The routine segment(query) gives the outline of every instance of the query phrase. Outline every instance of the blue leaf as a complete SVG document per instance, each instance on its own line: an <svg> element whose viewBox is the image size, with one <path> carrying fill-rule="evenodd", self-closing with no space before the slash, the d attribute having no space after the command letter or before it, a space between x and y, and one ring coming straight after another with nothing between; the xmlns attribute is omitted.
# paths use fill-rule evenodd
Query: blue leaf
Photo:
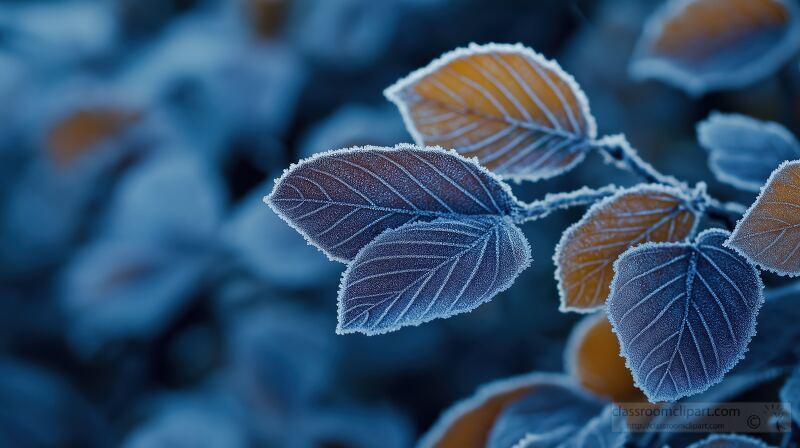
<svg viewBox="0 0 800 448"><path fill-rule="evenodd" d="M145 339L158 334L187 303L199 286L211 260L208 254L196 252L182 252L171 250L164 245L112 240L99 240L80 250L62 274L60 291L58 296L59 304L68 317L68 336L75 349L84 354L90 354L110 341L132 339Z"/></svg>
<svg viewBox="0 0 800 448"><path fill-rule="evenodd" d="M700 233L694 244L648 243L626 251L615 264L615 274L607 307L609 319L620 341L622 354L633 374L635 382L651 401L671 401L701 392L722 380L723 376L743 357L751 337L755 334L756 316L763 301L762 284L757 270L737 253L723 246L729 232L713 229Z"/></svg>
<svg viewBox="0 0 800 448"><path fill-rule="evenodd" d="M304 134L299 146L299 155L304 158L336 148L350 147L368 142L374 145L393 145L399 141L409 141L409 134L405 128L402 118L393 106L374 107L358 104L349 104L340 108Z"/></svg>
<svg viewBox="0 0 800 448"><path fill-rule="evenodd" d="M360 332L370 335L383 333L472 310L510 286L518 274L530 265L530 248L520 229L499 216L457 220L441 218L431 222L416 222L382 234L360 252L343 275L339 296L339 320L337 334Z"/></svg>
<svg viewBox="0 0 800 448"><path fill-rule="evenodd" d="M237 410L222 394L205 391L199 393L167 395L149 403L152 415L140 426L132 431L120 446L124 448L157 448L167 446L178 448L213 447L245 448L249 445L247 429L236 417Z"/></svg>
<svg viewBox="0 0 800 448"><path fill-rule="evenodd" d="M753 437L735 434L713 434L706 438L689 446L688 448L716 448L720 447L729 448L770 448L770 445L766 444L762 441Z"/></svg>
<svg viewBox="0 0 800 448"><path fill-rule="evenodd" d="M223 244L231 251L231 259L269 287L278 287L290 289L305 289L325 285L332 288L341 269L340 265L333 264L318 256L316 250L299 235L290 228L261 202L263 188L256 187L253 194L247 196L237 208L223 228L222 237Z"/></svg>
<svg viewBox="0 0 800 448"><path fill-rule="evenodd" d="M724 406L728 402L784 374L784 370L777 369L767 369L755 372L738 373L734 372L729 373L724 380L705 391L688 399L682 399L675 403L660 404L661 412L647 423L652 427L666 427L690 424L703 418L702 412L690 417L683 413L679 412L679 408L687 405L692 406L692 403L719 403L719 406ZM664 446L671 438L680 433L668 432L650 432L639 439L640 446ZM657 443L648 443L652 439L656 439Z"/></svg>
<svg viewBox="0 0 800 448"><path fill-rule="evenodd" d="M623 418L615 417L614 413L619 409L614 405L608 405L602 413L591 420L572 438L566 443L564 448L590 448L594 447L617 448L621 448L628 439L629 435L627 430L627 426L623 424L621 428L617 428L614 418L619 418L619 421L624 422Z"/></svg>
<svg viewBox="0 0 800 448"><path fill-rule="evenodd" d="M368 448L376 447L387 448L403 448L412 446L413 438L413 430L407 417L392 407L381 405L368 407L364 406L343 405L327 409L316 409L305 413L288 431L284 428L283 433L285 440L274 446L284 446L288 448L329 447Z"/></svg>
<svg viewBox="0 0 800 448"><path fill-rule="evenodd" d="M292 166L276 182L274 190L265 200L279 215L331 258L338 261L351 261L360 249L385 230L420 220L429 221L438 218L459 219L463 217L509 215L516 211L517 203L509 187L473 161L439 148L422 148L409 145L399 145L393 148L368 147L334 151L317 155Z"/></svg>
<svg viewBox="0 0 800 448"><path fill-rule="evenodd" d="M491 430L503 410L515 401L542 388L546 390L560 388L579 397L584 397L590 402L598 400L576 386L567 376L561 374L534 372L528 374L494 381L482 386L471 396L454 404L441 415L431 429L424 434L417 445L421 448L431 448L443 446L474 447L482 447L486 445Z"/></svg>
<svg viewBox="0 0 800 448"><path fill-rule="evenodd" d="M797 343L800 338L800 311L797 300L800 290L796 285L789 287L777 289L769 289L765 291L766 299L758 317L758 326L770 330L758 332L751 341L746 356L736 368L736 372L760 372L772 367L790 367L800 361L800 348Z"/></svg>
<svg viewBox="0 0 800 448"><path fill-rule="evenodd" d="M106 225L106 234L111 237L164 242L193 244L207 246L215 233L223 214L225 199L221 182L216 173L200 159L190 153L175 152L156 156L131 170L123 179L113 198Z"/></svg>
<svg viewBox="0 0 800 448"><path fill-rule="evenodd" d="M559 382L542 383L533 388L524 396L507 405L497 418L488 437L487 448L530 447L555 447L570 442L573 437L577 437L584 427L603 411L606 403L567 381ZM591 433L596 429L603 432L595 423L582 437L593 437Z"/></svg>
<svg viewBox="0 0 800 448"><path fill-rule="evenodd" d="M0 447L52 447L75 446L90 448L112 446L114 437L108 421L75 389L66 381L52 372L25 362L3 357L0 361L0 399L3 407L0 413Z"/></svg>
<svg viewBox="0 0 800 448"><path fill-rule="evenodd" d="M302 308L271 305L238 312L231 323L227 344L228 371L233 385L232 389L241 400L249 405L247 413L262 426L270 427L288 412L298 412L328 389L335 380L331 374L339 358L339 348L336 344L335 336L330 332L328 320ZM277 433L281 428L274 428Z"/></svg>
<svg viewBox="0 0 800 448"><path fill-rule="evenodd" d="M777 167L784 161L796 159L800 156L800 146L791 133L777 123L760 121L743 115L715 113L697 125L698 142L709 152L709 166L719 181L744 190L757 192Z"/></svg>
<svg viewBox="0 0 800 448"><path fill-rule="evenodd" d="M790 407L790 412L795 422L800 426L800 367L798 367L789 378L780 392L780 398L782 402L789 403Z"/></svg>

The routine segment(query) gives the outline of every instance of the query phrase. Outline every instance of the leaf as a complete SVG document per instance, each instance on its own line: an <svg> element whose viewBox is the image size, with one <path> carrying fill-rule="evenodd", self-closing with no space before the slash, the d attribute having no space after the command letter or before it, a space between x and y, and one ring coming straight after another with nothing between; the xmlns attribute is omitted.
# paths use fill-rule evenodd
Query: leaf
<svg viewBox="0 0 800 448"><path fill-rule="evenodd" d="M631 76L636 79L657 79L684 90L691 95L700 95L706 92L743 87L772 74L794 54L800 45L800 30L796 8L790 1L780 0L669 0L664 7L650 18L638 43L630 67Z"/></svg>
<svg viewBox="0 0 800 448"><path fill-rule="evenodd" d="M333 379L330 374L339 359L340 351L334 340L335 336L327 329L328 320L306 309L269 303L258 307L249 307L246 311L237 314L226 337L227 369L231 382L230 390L247 406L246 412L263 421L276 421L288 410L297 410L305 408L331 386Z"/></svg>
<svg viewBox="0 0 800 448"><path fill-rule="evenodd" d="M756 200L737 224L735 230L726 244L762 268L780 275L796 276L800 274L800 208L800 161L784 162L773 172Z"/></svg>
<svg viewBox="0 0 800 448"><path fill-rule="evenodd" d="M200 286L211 261L207 253L177 251L167 245L134 241L101 239L86 246L75 253L71 262L64 270L58 290L59 305L68 318L68 336L75 349L83 354L91 355L111 341L147 339L159 334L188 302Z"/></svg>
<svg viewBox="0 0 800 448"><path fill-rule="evenodd" d="M369 147L333 151L316 155L292 166L277 180L273 191L265 200L273 210L334 261L351 261L360 249L386 230L417 221L429 221L437 218L458 219L467 217L509 215L516 211L517 203L508 186L474 162L439 148L421 148L410 145L399 145L393 148Z"/></svg>
<svg viewBox="0 0 800 448"><path fill-rule="evenodd" d="M758 387L784 374L780 369L769 369L756 372L738 373L733 371L728 374L723 381L711 387L706 391L687 399L682 399L678 402L654 404L651 406L662 409L653 418L641 417L636 420L629 420L629 425L633 426L639 423L645 423L652 427L659 427L664 428L692 424L704 418L703 412L690 416L680 411L680 409L698 405L706 407L710 403L715 404L712 408L724 407L729 402ZM665 446L671 437L681 433L665 432L651 432L639 440L641 446ZM651 438L656 438L658 443L646 443ZM638 403L634 409L641 408Z"/></svg>
<svg viewBox="0 0 800 448"><path fill-rule="evenodd" d="M303 412L291 429L281 428L282 443L273 446L302 447L395 448L404 448L413 446L414 430L408 418L397 409L383 405L366 407L368 406L339 405L335 407L319 410L317 406Z"/></svg>
<svg viewBox="0 0 800 448"><path fill-rule="evenodd" d="M637 385L651 401L671 401L701 392L722 380L723 376L743 357L751 337L755 334L756 316L763 301L762 284L757 270L745 259L722 245L729 233L716 229L702 232L693 244L665 243L650 243L628 250L615 264L615 274L607 307L609 319L620 341L621 351Z"/></svg>
<svg viewBox="0 0 800 448"><path fill-rule="evenodd" d="M103 106L76 110L54 123L47 136L47 143L54 161L62 166L67 166L78 159L104 141L121 133L129 127L142 119L142 115L140 111Z"/></svg>
<svg viewBox="0 0 800 448"><path fill-rule="evenodd" d="M193 153L174 152L155 156L126 173L110 201L110 207L105 225L105 234L115 238L154 241L173 246L186 245L209 246L218 228L224 212L226 201L223 184L216 171Z"/></svg>
<svg viewBox="0 0 800 448"><path fill-rule="evenodd" d="M636 402L643 401L644 397L641 391L635 387L632 376L620 354L619 343L604 312L587 316L575 326L569 338L565 352L565 362L566 370L571 377L584 388L599 396L606 397L616 402Z"/></svg>
<svg viewBox="0 0 800 448"><path fill-rule="evenodd" d="M489 435L487 448L525 447L556 447L566 442L603 410L606 403L594 397L567 381L539 384L523 396L509 403L498 417Z"/></svg>
<svg viewBox="0 0 800 448"><path fill-rule="evenodd" d="M433 221L412 223L382 234L360 251L343 275L338 299L339 307L337 333L342 334L357 332L372 335L394 331L404 326L417 325L432 320L470 311L511 286L516 276L530 265L530 247L520 229L499 216L457 220L441 218Z"/></svg>
<svg viewBox="0 0 800 448"><path fill-rule="evenodd" d="M653 185L624 190L590 208L581 220L565 231L556 249L554 258L561 301L560 310L565 311L589 312L600 308L608 296L613 275L613 263L627 248L650 241L680 241L694 232L698 219L698 207L677 189Z"/></svg>
<svg viewBox="0 0 800 448"><path fill-rule="evenodd" d="M781 401L790 405L790 412L795 422L800 426L800 367L797 367L787 381L780 392L780 397Z"/></svg>
<svg viewBox="0 0 800 448"><path fill-rule="evenodd" d="M449 52L426 67L414 72L387 89L384 95L398 106L409 130L417 143L453 148L463 155L478 158L483 166L504 177L532 180L553 177L573 167L582 160L596 134L596 126L585 96L572 77L561 69L558 64L521 45L474 45Z"/></svg>
<svg viewBox="0 0 800 448"><path fill-rule="evenodd" d="M222 229L221 238L224 245L230 252L230 259L263 282L271 288L276 286L288 289L305 289L335 284L335 280L341 271L340 266L332 263L319 256L315 248L307 244L303 237L290 228L274 213L262 204L263 191L269 186L265 184L255 188L253 193L248 195L233 212Z"/></svg>
<svg viewBox="0 0 800 448"><path fill-rule="evenodd" d="M533 373L495 381L480 387L474 395L453 405L441 415L435 424L421 439L418 448L485 448L489 433L497 418L508 404L539 388L548 388L563 384L567 387L574 388L572 384L563 374Z"/></svg>
<svg viewBox="0 0 800 448"><path fill-rule="evenodd" d="M759 331L750 342L747 355L734 371L749 372L761 372L772 367L783 368L791 367L800 361L800 348L797 343L800 337L800 310L797 305L797 300L800 290L791 291L787 294L775 295L778 290L772 288L765 290L765 301L759 313L758 320L758 327L770 329L768 331Z"/></svg>
<svg viewBox="0 0 800 448"><path fill-rule="evenodd" d="M126 448L149 448L163 446L186 447L216 446L234 448L246 448L248 444L248 429L242 419L237 416L238 408L220 393L204 392L164 394L148 401L146 419L127 433L121 447Z"/></svg>
<svg viewBox="0 0 800 448"><path fill-rule="evenodd" d="M796 159L800 156L800 146L791 133L777 123L760 121L743 115L714 113L697 126L698 141L709 153L709 166L719 181L747 191L758 191L775 168L785 161Z"/></svg>
<svg viewBox="0 0 800 448"><path fill-rule="evenodd" d="M622 448L630 435L626 425L619 429L614 422L615 417L614 413L618 411L617 407L613 405L608 405L602 413L591 420L573 437L565 444L564 448L591 448L600 446L606 448ZM520 448L530 447L534 445L522 445Z"/></svg>
<svg viewBox="0 0 800 448"><path fill-rule="evenodd" d="M6 353L0 360L0 394L5 411L0 413L0 442L7 447L54 447L76 446L92 448L115 445L116 437L105 419L96 406L88 401L82 390L77 390L61 371L55 370L47 370L38 363L17 359ZM31 319L24 319L29 323Z"/></svg>
<svg viewBox="0 0 800 448"><path fill-rule="evenodd" d="M712 434L706 438L689 446L688 448L770 448L770 446L758 439L748 436L736 434Z"/></svg>

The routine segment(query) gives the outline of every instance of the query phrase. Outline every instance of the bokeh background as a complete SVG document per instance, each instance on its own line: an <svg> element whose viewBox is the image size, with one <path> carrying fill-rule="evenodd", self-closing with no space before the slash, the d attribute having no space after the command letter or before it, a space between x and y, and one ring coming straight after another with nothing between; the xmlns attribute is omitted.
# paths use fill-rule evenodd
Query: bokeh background
<svg viewBox="0 0 800 448"><path fill-rule="evenodd" d="M411 140L396 109L382 95L383 88L446 51L474 42L520 42L558 60L586 91L602 134L621 132L660 170L693 183L705 180L714 196L751 203L752 198L714 182L695 139L694 124L714 110L733 111L780 122L800 135L800 81L796 65L743 91L694 99L657 82L635 83L627 78L627 63L643 23L659 2L639 0L63 0L0 1L0 447L410 447L445 408L487 381L530 371L562 371L565 340L579 316L559 314L551 256L562 231L580 217L580 211L563 212L525 226L535 260L510 289L474 312L381 336L335 335L337 285L344 266L327 260L260 202L289 163L317 152L364 144L390 145ZM636 180L593 157L572 172L553 180L513 187L525 201L587 185L629 185Z"/></svg>

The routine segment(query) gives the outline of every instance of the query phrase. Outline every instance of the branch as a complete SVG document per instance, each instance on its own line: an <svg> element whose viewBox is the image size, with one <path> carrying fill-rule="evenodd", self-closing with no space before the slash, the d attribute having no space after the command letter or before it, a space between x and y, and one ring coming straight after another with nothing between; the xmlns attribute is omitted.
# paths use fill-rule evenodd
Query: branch
<svg viewBox="0 0 800 448"><path fill-rule="evenodd" d="M598 189L593 189L586 187L570 192L551 194L546 195L544 199L525 204L524 203L514 217L515 222L519 224L543 218L547 216L554 211L571 207L578 206L590 205L614 194L619 190L615 185L609 185Z"/></svg>
<svg viewBox="0 0 800 448"><path fill-rule="evenodd" d="M706 212L709 218L717 220L725 223L728 229L732 230L736 225L738 221L746 211L746 207L741 204L734 202L722 202L709 196L706 205Z"/></svg>
<svg viewBox="0 0 800 448"><path fill-rule="evenodd" d="M604 137L594 142L594 148L600 151L605 158L606 162L614 165L621 169L626 170L640 177L646 182L670 186L677 188L683 191L689 191L688 185L672 176L662 174L651 165L642 159L623 135L619 134ZM706 199L705 206L707 215L712 219L724 222L727 228L732 230L747 208L740 204L732 202L724 203L712 197L705 195Z"/></svg>
<svg viewBox="0 0 800 448"><path fill-rule="evenodd" d="M659 172L651 165L642 159L622 134L618 134L604 137L594 142L594 148L599 149L606 159L606 162L614 165L621 169L629 171L645 180L646 182L672 186L685 190L689 189L687 185L679 181L674 177L665 175Z"/></svg>

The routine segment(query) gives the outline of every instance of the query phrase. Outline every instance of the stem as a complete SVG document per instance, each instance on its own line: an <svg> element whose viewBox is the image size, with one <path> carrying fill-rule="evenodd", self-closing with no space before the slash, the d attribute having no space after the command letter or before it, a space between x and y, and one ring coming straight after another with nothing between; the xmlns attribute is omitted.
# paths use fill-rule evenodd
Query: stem
<svg viewBox="0 0 800 448"><path fill-rule="evenodd" d="M598 189L593 189L586 187L571 192L552 194L546 195L544 199L525 204L523 204L515 215L514 220L517 224L520 224L546 217L554 211L575 206L589 205L612 195L618 191L617 187L613 185L609 185Z"/></svg>
<svg viewBox="0 0 800 448"><path fill-rule="evenodd" d="M706 212L709 218L719 221L724 222L730 230L734 229L738 221L747 209L741 204L733 202L726 202L724 203L712 197L708 196L706 207Z"/></svg>
<svg viewBox="0 0 800 448"><path fill-rule="evenodd" d="M662 174L651 165L642 159L622 134L618 134L604 137L594 142L594 147L604 155L606 162L633 173L647 182L674 187L684 191L689 191L688 185L671 176ZM729 230L733 229L739 219L747 208L740 204L732 202L724 203L705 194L706 199L704 204L707 215L712 219L723 222Z"/></svg>
<svg viewBox="0 0 800 448"><path fill-rule="evenodd" d="M594 142L594 147L599 150L606 157L606 161L613 164L622 169L630 171L645 180L646 182L672 186L685 190L689 188L685 184L679 181L675 177L665 175L659 172L651 165L642 159L622 134L618 134L604 137Z"/></svg>

